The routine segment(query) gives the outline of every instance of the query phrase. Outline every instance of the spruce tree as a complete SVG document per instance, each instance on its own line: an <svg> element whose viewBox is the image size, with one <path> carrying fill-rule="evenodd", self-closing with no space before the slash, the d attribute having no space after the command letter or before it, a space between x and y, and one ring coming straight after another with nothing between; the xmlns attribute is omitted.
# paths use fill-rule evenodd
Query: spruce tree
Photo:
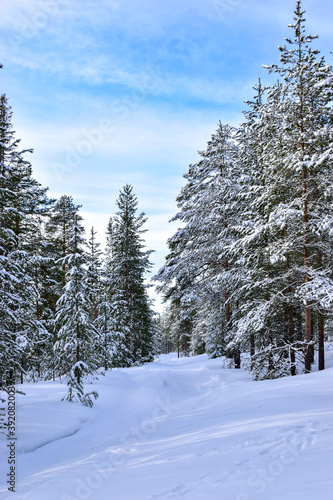
<svg viewBox="0 0 333 500"><path fill-rule="evenodd" d="M72 197L64 194L53 206L45 226L46 242L46 252L45 271L47 279L45 280L44 295L49 315L48 319L49 323L49 328L52 335L52 342L49 346L50 350L49 355L51 360L50 362L53 379L55 375L55 368L54 351L53 347L57 340L57 332L54 326L54 322L56 313L57 303L63 293L64 288L67 282L67 277L69 261L65 258L74 253L74 247L73 232L76 225L81 227L82 218L79 214L80 205L75 204Z"/></svg>
<svg viewBox="0 0 333 500"><path fill-rule="evenodd" d="M33 253L35 235L40 229L43 217L47 212L49 202L46 196L46 192L32 176L31 164L23 158L23 154L32 150L19 150L19 140L15 138L11 123L12 115L6 96L2 95L0 99L0 254L1 321L0 325L1 355L1 384L3 385L9 376L13 381L20 374L23 381L23 375L34 363L34 346L40 342L42 337L46 335L45 326L37 312L37 304L40 292L40 282L36 284L33 274L33 269L36 263L36 257Z"/></svg>
<svg viewBox="0 0 333 500"><path fill-rule="evenodd" d="M87 284L91 306L91 310L90 314L93 322L97 323L98 311L98 307L100 299L101 289L101 279L102 253L99 248L101 244L96 241L96 232L92 226L90 233L90 237L87 243L88 249L88 253Z"/></svg>
<svg viewBox="0 0 333 500"><path fill-rule="evenodd" d="M54 347L56 372L59 376L66 375L68 388L67 400L72 401L78 399L85 404L91 406L93 402L89 394L83 394L83 381L86 376L94 374L100 365L99 338L97 330L90 312L92 304L90 298L91 291L88 287L87 270L88 258L83 248L85 243L83 236L84 232L77 215L72 228L72 238L67 240L72 251L61 260L61 265L65 264L67 269L66 282L62 295L57 303L55 326L57 333L57 340ZM96 398L96 392L92 393Z"/></svg>
<svg viewBox="0 0 333 500"><path fill-rule="evenodd" d="M62 260L59 266L60 259L64 259L68 255L73 252L73 228L82 221L82 217L78 213L81 206L74 204L72 196L64 195L54 204L46 225L46 233L49 245L48 244L49 255L53 262L52 274L54 281L54 285L50 291L50 295L49 299L51 308L55 309L55 304L61 294L61 291L66 282L67 266L67 260Z"/></svg>
<svg viewBox="0 0 333 500"><path fill-rule="evenodd" d="M114 301L115 289L116 284L114 280L113 269L114 243L114 229L113 218L111 217L108 223L106 233L107 240L106 241L105 258L103 263L101 275L101 290L100 299L98 307L98 315L97 322L101 340L103 363L105 370L114 367L120 367L126 365L129 357L125 343L125 333L127 330L124 317L118 313L117 305Z"/></svg>
<svg viewBox="0 0 333 500"><path fill-rule="evenodd" d="M122 365L128 365L152 360L153 346L153 315L145 281L145 274L151 267L149 257L152 251L144 249L144 243L141 235L147 230L141 229L146 220L144 212L137 215L138 200L133 193L133 186L125 185L117 201L118 211L113 219L112 235L110 243L111 247L109 254L109 266L108 271L111 282L111 290L109 290L112 299L113 315L116 330L119 335L119 348L122 352Z"/></svg>

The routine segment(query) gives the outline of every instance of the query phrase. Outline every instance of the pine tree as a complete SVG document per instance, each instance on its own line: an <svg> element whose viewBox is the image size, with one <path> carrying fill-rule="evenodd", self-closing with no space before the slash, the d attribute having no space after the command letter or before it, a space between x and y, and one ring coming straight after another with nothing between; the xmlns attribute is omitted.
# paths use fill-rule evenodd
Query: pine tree
<svg viewBox="0 0 333 500"><path fill-rule="evenodd" d="M309 45L313 37L304 36L303 14L297 1L294 26L295 40L286 40L294 49L280 48L282 67L270 66L270 70L281 74L285 81L269 87L265 103L260 82L257 88L258 93L255 103L250 103L251 111L246 113L247 121L238 131L238 160L243 170L243 182L239 196L246 200L248 207L242 213L237 236L233 245L234 263L236 267L243 267L243 278L235 296L240 305L235 323L235 339L243 343L249 338L252 358L252 369L256 378L267 378L296 373L296 361L304 335L303 326L303 316L306 341L305 370L309 371L313 354L311 347L313 342L309 335L315 325L314 318L317 311L318 336L321 340L319 350L323 365L324 298L329 296L331 271L329 264L331 241L329 230L331 226L331 189L331 168L332 118L330 106L331 96L328 91L330 67L325 65L323 59L316 61L317 52L310 49ZM304 301L306 305L304 315L302 311Z"/></svg>
<svg viewBox="0 0 333 500"><path fill-rule="evenodd" d="M255 378L269 378L290 374L294 376L301 348L305 347L305 372L311 369L316 326L319 352L319 369L324 368L324 322L332 304L332 155L332 70L310 45L314 38L305 34L303 12L298 0L293 25L294 39L286 39L289 47L280 47L281 67L274 65L267 67L283 79L270 87L255 86L257 94L246 114L246 121L236 132L221 125L202 155L202 160L188 169L187 182L177 199L180 211L174 218L184 224L168 242L170 252L157 278L162 284L158 287L171 302L176 325L190 306L193 314L191 333L193 352L205 342L206 351L212 356L233 353L236 367L239 362L239 349L250 350L252 368Z"/></svg>
<svg viewBox="0 0 333 500"><path fill-rule="evenodd" d="M57 332L54 327L54 322L56 313L57 303L63 293L63 290L67 282L68 262L67 256L74 253L73 244L73 233L75 224L80 225L82 218L79 214L80 205L74 204L72 196L63 195L53 206L45 226L46 241L45 256L47 260L45 270L46 277L44 285L44 296L48 313L49 329L52 335L52 342L49 346L50 352L50 363L53 379L55 375L54 352L53 347L57 340Z"/></svg>
<svg viewBox="0 0 333 500"><path fill-rule="evenodd" d="M139 363L152 360L153 343L153 314L147 292L147 286L144 281L146 272L151 268L149 258L151 251L143 250L144 246L141 236L146 230L140 229L147 220L143 213L136 215L138 203L131 185L125 185L117 200L118 212L113 219L109 253L108 271L111 282L111 290L109 290L112 299L113 315L119 343L118 352L122 351L122 364L127 365L137 362Z"/></svg>
<svg viewBox="0 0 333 500"><path fill-rule="evenodd" d="M103 357L103 363L105 370L114 367L121 367L128 364L128 353L125 342L125 333L127 329L124 315L119 310L114 300L116 283L115 283L113 271L113 260L115 243L114 240L114 225L112 216L108 222L106 234L107 239L106 243L105 256L101 276L101 292L100 301L98 307L98 316L97 321L100 334Z"/></svg>
<svg viewBox="0 0 333 500"><path fill-rule="evenodd" d="M57 303L55 325L58 340L55 344L56 370L58 374L67 376L68 392L66 398L70 401L78 399L85 404L91 406L92 400L89 394L83 395L83 381L85 376L94 374L100 364L99 341L98 332L89 313L91 309L90 292L88 288L87 271L88 258L83 249L85 241L83 237L83 229L79 222L79 217L75 217L72 232L72 239L68 239L69 247L73 250L63 258L61 263L66 265L67 271L66 278L67 282L64 288L63 293ZM95 397L97 393L92 393Z"/></svg>
<svg viewBox="0 0 333 500"><path fill-rule="evenodd" d="M31 367L31 360L34 354L34 347L46 333L45 328L36 311L36 299L39 295L39 291L32 275L32 269L35 264L35 258L32 254L35 233L39 230L43 217L47 213L49 202L46 196L46 192L32 176L32 169L30 163L24 159L23 154L32 150L18 150L20 140L15 139L11 124L12 114L6 96L2 95L0 99L0 252L1 323L1 384L4 384L9 375L13 381L20 372L22 381L23 374Z"/></svg>
<svg viewBox="0 0 333 500"><path fill-rule="evenodd" d="M278 138L281 144L279 158L275 155L274 163L278 164L284 176L292 187L289 191L289 206L293 211L293 218L289 208L290 229L288 237L289 246L293 239L293 254L296 250L299 269L297 294L304 303L304 335L305 371L310 372L313 354L313 338L314 312L318 309L319 319L319 337L323 343L323 318L318 300L311 300L305 291L312 288L312 281L317 281L325 267L325 260L329 263L328 226L332 227L332 215L330 207L333 192L327 186L332 186L332 159L331 155L332 133L332 95L328 87L332 71L330 66L326 65L322 56L318 61L319 51L311 49L311 42L318 36L306 35L304 12L301 8L301 1L297 0L294 21L290 27L293 31L293 38L286 38L287 45L280 47L280 58L281 66L274 65L268 66L269 70L281 75L284 80L281 103L278 112L283 122ZM326 221L326 230L321 226L323 217ZM321 362L323 365L323 348L320 349ZM276 212L276 217L280 216L282 209Z"/></svg>
<svg viewBox="0 0 333 500"><path fill-rule="evenodd" d="M90 238L87 243L88 247L88 258L87 281L87 285L90 297L90 301L92 305L90 314L92 319L94 323L97 323L98 311L98 307L100 299L101 289L101 268L102 264L101 260L102 254L101 250L99 249L100 245L96 240L96 233L92 226L90 234Z"/></svg>
<svg viewBox="0 0 333 500"><path fill-rule="evenodd" d="M237 199L239 176L236 166L237 147L234 137L234 128L220 123L218 129L209 142L206 150L200 153L202 158L198 163L191 165L186 175L187 183L177 198L180 211L173 219L182 221L183 225L168 242L170 251L165 265L155 278L163 283L158 288L178 311L179 329L179 335L188 335L187 348L188 352L192 335L202 344L204 337L198 333L205 328L205 341L210 355L215 356L222 355L229 343L232 330L232 306L236 306L231 297L232 283L234 279L229 257L229 248L233 240L233 228L237 221L239 208ZM239 367L239 347L235 344L231 350Z"/></svg>
<svg viewBox="0 0 333 500"><path fill-rule="evenodd" d="M29 378L36 382L40 379L51 379L53 374L50 363L52 359L53 345L53 337L52 333L53 323L53 317L52 313L49 309L47 298L47 291L53 282L49 272L51 265L50 259L47 254L47 246L42 226L35 231L35 242L27 256L26 265L28 274L31 278L31 293L30 298L33 305L30 313L36 327L34 330L33 341L27 347L25 368L29 374Z"/></svg>
<svg viewBox="0 0 333 500"><path fill-rule="evenodd" d="M172 314L171 313L170 308L165 308L161 314L156 314L154 318L154 329L155 333L154 338L154 355L165 354L169 354L175 350L175 346L173 345L171 332L173 324Z"/></svg>
<svg viewBox="0 0 333 500"><path fill-rule="evenodd" d="M56 284L50 292L50 307L54 308L56 300L57 301L66 282L66 276L67 272L66 261L62 261L62 263L59 267L59 259L63 259L68 255L73 252L73 230L76 220L78 224L82 221L82 217L78 214L78 210L82 207L79 205L75 205L71 196L63 195L55 204L52 209L46 225L46 233L49 244L49 253L50 257L53 261L53 265L52 274Z"/></svg>
<svg viewBox="0 0 333 500"><path fill-rule="evenodd" d="M282 363L285 353L290 351L289 339L284 338L284 292L286 285L288 271L286 267L288 247L281 242L285 242L286 222L288 218L288 211L285 204L288 180L284 179L272 156L279 158L280 149L278 140L274 143L282 124L276 119L276 109L280 102L280 94L281 88L279 84L269 90L266 104L262 103L263 91L260 82L256 89L258 93L255 102L248 102L252 110L246 113L247 122L240 127L237 137L239 143L238 154L238 161L243 172L243 180L239 194L244 201L243 207L233 249L235 267L242 269L240 284L234 295L239 304L238 313L234 325L235 329L234 338L249 348L252 359L252 369L258 378L270 378L287 373L294 369L293 361ZM281 220L276 213L280 210Z"/></svg>

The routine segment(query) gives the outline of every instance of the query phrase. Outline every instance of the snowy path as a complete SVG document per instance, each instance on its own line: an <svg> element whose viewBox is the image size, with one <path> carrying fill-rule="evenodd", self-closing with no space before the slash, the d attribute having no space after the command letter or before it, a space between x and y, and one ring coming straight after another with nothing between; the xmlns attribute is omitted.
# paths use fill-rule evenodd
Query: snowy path
<svg viewBox="0 0 333 500"><path fill-rule="evenodd" d="M333 482L332 462L333 450L333 369L311 375L254 383L247 372L221 368L222 360L208 360L206 356L178 359L170 355L143 367L110 371L95 384L100 396L92 409L59 401L66 390L64 385L51 382L25 386L26 396L18 396L18 487L15 495L0 485L0 499L50 500L163 500L168 499L199 500L333 500Z"/></svg>

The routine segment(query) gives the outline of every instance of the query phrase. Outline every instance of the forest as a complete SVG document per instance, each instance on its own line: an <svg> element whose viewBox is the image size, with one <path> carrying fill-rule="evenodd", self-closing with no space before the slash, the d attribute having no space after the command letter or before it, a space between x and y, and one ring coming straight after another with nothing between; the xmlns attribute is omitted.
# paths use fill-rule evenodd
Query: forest
<svg viewBox="0 0 333 500"><path fill-rule="evenodd" d="M298 0L293 24L289 25L292 35L280 49L280 64L267 66L268 72L279 76L275 84L264 87L259 78L253 101L248 101L244 122L237 128L220 123L198 162L190 166L185 178L187 182L177 198L179 211L173 219L182 223L181 227L169 241L169 252L165 265L158 274L159 289L169 301L165 323L183 354L207 352L211 357L227 355L237 369L241 365L241 353L247 353L247 364L257 380L297 374L297 370L310 372L317 352L319 370L324 369L325 343L332 335L332 188L333 137L332 132L332 69L311 45L316 36L306 34L304 13Z"/></svg>
<svg viewBox="0 0 333 500"><path fill-rule="evenodd" d="M32 165L27 158L33 150L21 150L13 128L13 119L8 97L2 93L0 102L0 390L25 382L65 378L68 386L66 399L92 406L96 391L84 392L83 382L113 368L136 366L153 361L156 356L174 349L183 357L206 353L212 358L225 356L235 369L244 364L258 381L309 372L316 359L319 371L325 369L325 345L332 340L333 284L333 69L311 45L316 36L307 34L301 3L297 1L293 24L289 26L290 36L280 48L280 64L267 66L268 73L278 76L275 84L265 85L259 79L254 88L254 98L248 101L243 123L236 127L220 122L197 163L191 164L185 176L186 182L177 198L179 211L173 218L181 226L168 241L169 251L165 263L153 280L165 300L165 311L160 315L155 313L148 291L147 273L151 269L150 256L153 250L147 250L144 239L146 215L138 211L139 203L130 184L125 184L116 201L117 211L108 221L106 249L102 251L94 228L85 236L80 208L69 194L54 200L48 197L47 190L34 178Z"/></svg>

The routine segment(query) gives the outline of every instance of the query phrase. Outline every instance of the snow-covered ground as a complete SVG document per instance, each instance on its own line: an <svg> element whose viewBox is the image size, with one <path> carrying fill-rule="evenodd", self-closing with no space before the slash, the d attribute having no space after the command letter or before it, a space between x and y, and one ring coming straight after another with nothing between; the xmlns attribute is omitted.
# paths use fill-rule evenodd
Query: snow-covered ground
<svg viewBox="0 0 333 500"><path fill-rule="evenodd" d="M99 398L92 409L60 400L66 391L66 385L58 382L27 384L23 388L27 396L17 396L18 439L17 444L17 492L13 495L3 483L0 487L0 499L53 500L163 500L167 499L216 500L333 500L333 368L307 375L255 383L248 372L226 368L221 359L209 360L205 355L179 359L174 355L162 355L158 361L141 367L109 371L92 385L99 391ZM6 442L1 442L2 471L8 472Z"/></svg>

